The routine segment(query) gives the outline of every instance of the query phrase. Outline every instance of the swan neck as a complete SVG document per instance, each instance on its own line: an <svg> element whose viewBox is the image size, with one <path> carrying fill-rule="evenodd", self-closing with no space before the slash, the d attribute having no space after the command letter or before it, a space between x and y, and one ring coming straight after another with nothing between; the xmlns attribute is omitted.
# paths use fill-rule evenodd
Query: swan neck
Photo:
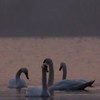
<svg viewBox="0 0 100 100"><path fill-rule="evenodd" d="M42 71L42 86L43 90L47 90L47 77L46 72L43 68Z"/></svg>
<svg viewBox="0 0 100 100"><path fill-rule="evenodd" d="M67 76L67 70L66 66L63 66L63 75L62 79L65 80Z"/></svg>
<svg viewBox="0 0 100 100"><path fill-rule="evenodd" d="M48 87L52 85L53 85L54 79L54 72L53 63L50 63L49 66L49 76L48 83Z"/></svg>
<svg viewBox="0 0 100 100"><path fill-rule="evenodd" d="M22 72L20 69L16 74L16 80L17 82L20 78L20 76Z"/></svg>

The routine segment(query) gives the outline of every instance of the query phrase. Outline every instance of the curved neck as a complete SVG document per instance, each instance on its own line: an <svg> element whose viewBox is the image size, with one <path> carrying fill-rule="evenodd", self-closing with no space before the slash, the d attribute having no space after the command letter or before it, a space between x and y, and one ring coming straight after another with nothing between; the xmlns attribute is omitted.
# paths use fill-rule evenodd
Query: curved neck
<svg viewBox="0 0 100 100"><path fill-rule="evenodd" d="M63 74L62 79L65 80L67 76L67 69L65 64L62 68L63 70Z"/></svg>
<svg viewBox="0 0 100 100"><path fill-rule="evenodd" d="M54 72L53 63L50 63L49 66L49 76L48 83L48 87L52 85L53 85L54 79Z"/></svg>
<svg viewBox="0 0 100 100"><path fill-rule="evenodd" d="M19 79L20 81L20 76L22 72L20 69L16 74L16 83Z"/></svg>
<svg viewBox="0 0 100 100"><path fill-rule="evenodd" d="M46 70L42 69L42 86L43 90L47 90L47 79Z"/></svg>

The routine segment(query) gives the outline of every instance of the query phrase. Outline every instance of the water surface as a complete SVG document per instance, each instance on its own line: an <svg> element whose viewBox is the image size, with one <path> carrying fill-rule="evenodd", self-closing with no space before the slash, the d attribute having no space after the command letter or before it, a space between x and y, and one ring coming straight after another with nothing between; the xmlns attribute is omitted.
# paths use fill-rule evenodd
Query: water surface
<svg viewBox="0 0 100 100"><path fill-rule="evenodd" d="M77 37L72 37L74 38L0 38L0 99L3 100L31 100L35 99L40 100L74 100L82 100L87 99L96 100L100 99L100 76L99 78L100 69L99 64L100 66L100 38L86 37L81 38ZM41 67L43 60L48 57L49 57L53 60L54 64L55 74L55 82L60 81L62 78L62 72L59 72L59 66L62 61L66 63L68 70L68 79L77 79L96 80L93 88L89 88L85 89L88 91L81 92L83 91L75 92L55 92L54 96L49 98L26 98L25 95L25 89L23 89L20 93L15 89L11 89L7 88L8 83L9 79L14 78L16 73L19 68L23 67L27 67L29 70L29 74L30 80L26 80L26 79L23 73L21 77L25 79L28 85L33 85L37 86L41 85Z"/></svg>

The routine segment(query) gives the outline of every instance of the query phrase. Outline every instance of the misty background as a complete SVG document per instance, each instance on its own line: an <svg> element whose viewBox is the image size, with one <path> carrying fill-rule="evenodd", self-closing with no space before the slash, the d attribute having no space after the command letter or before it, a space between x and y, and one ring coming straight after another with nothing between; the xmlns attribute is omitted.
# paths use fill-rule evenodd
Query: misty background
<svg viewBox="0 0 100 100"><path fill-rule="evenodd" d="M100 0L0 0L0 36L99 36L100 34Z"/></svg>

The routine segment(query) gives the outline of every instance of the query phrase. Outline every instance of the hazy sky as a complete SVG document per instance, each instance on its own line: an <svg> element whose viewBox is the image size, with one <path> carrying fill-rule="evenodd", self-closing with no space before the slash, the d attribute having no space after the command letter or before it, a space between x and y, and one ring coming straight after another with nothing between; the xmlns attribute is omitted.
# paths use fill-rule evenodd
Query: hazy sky
<svg viewBox="0 0 100 100"><path fill-rule="evenodd" d="M100 0L0 0L0 36L51 36L78 36L91 36L100 35Z"/></svg>

